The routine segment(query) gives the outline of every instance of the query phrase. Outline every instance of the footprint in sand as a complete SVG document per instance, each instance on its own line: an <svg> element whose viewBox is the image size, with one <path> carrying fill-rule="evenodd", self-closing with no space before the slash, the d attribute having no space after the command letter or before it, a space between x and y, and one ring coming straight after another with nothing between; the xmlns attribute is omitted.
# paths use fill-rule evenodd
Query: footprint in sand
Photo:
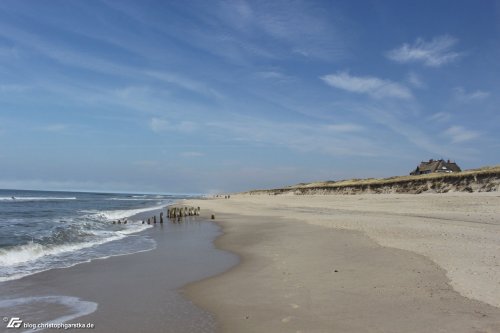
<svg viewBox="0 0 500 333"><path fill-rule="evenodd" d="M300 307L299 305L293 303L289 305L294 309L296 309Z"/></svg>
<svg viewBox="0 0 500 333"><path fill-rule="evenodd" d="M283 323L288 323L292 318L292 316L289 316L284 318L281 320Z"/></svg>

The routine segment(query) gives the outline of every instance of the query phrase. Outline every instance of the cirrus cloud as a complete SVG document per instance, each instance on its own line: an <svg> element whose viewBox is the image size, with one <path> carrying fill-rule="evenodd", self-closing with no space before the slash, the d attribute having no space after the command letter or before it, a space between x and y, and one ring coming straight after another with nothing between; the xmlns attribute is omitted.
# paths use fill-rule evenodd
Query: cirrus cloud
<svg viewBox="0 0 500 333"><path fill-rule="evenodd" d="M453 126L449 128L443 133L446 135L450 138L452 143L459 143L472 140L477 138L480 134L477 132L469 130L466 129L461 126Z"/></svg>
<svg viewBox="0 0 500 333"><path fill-rule="evenodd" d="M152 118L150 122L150 127L152 131L157 132L161 132L167 130L169 127L169 122L163 119L157 118Z"/></svg>
<svg viewBox="0 0 500 333"><path fill-rule="evenodd" d="M490 93L486 91L478 90L470 92L467 92L464 88L460 87L457 87L453 89L454 96L457 101L462 102L480 101L485 99L489 97Z"/></svg>
<svg viewBox="0 0 500 333"><path fill-rule="evenodd" d="M412 45L405 43L400 47L392 50L387 53L387 57L392 60L402 63L417 62L422 62L424 65L432 67L438 67L454 61L462 55L461 53L453 51L452 48L457 44L458 39L448 35L435 37L435 38L428 42L420 38L417 39Z"/></svg>
<svg viewBox="0 0 500 333"><path fill-rule="evenodd" d="M183 157L199 157L204 156L204 153L199 152L195 151L186 151L179 154Z"/></svg>
<svg viewBox="0 0 500 333"><path fill-rule="evenodd" d="M404 85L384 79L368 76L351 76L346 70L335 74L326 75L321 78L325 83L333 87L351 92L366 94L374 98L388 98L409 99L413 97L411 91Z"/></svg>

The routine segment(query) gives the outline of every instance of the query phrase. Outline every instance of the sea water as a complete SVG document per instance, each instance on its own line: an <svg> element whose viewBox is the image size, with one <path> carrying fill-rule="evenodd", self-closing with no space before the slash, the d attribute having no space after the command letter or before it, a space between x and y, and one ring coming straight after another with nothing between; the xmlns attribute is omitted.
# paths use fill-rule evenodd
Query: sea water
<svg viewBox="0 0 500 333"><path fill-rule="evenodd" d="M192 198L196 196L56 192L0 190L0 319L0 332L10 332L9 324L22 321L23 325L30 324L93 323L95 332L132 332L147 331L178 332L215 332L216 324L211 314L195 306L178 291L183 285L223 272L238 262L238 256L215 248L212 241L222 232L218 226L201 218L191 217L185 218L182 223L173 223L165 218L164 224L142 224L142 219L159 214L160 209L165 210L165 206L180 199ZM43 329L23 326L19 332L35 332ZM112 224L118 220L127 219L127 224ZM89 266L76 264L93 261ZM93 260L112 257L105 260Z"/></svg>
<svg viewBox="0 0 500 333"><path fill-rule="evenodd" d="M133 218L137 214L160 209L176 200L191 196L167 195L128 194L60 192L8 190L0 190L0 281L12 280L49 269L67 267L94 259L139 252L154 249L156 241L138 232L150 227ZM127 224L111 223L120 220L129 219Z"/></svg>

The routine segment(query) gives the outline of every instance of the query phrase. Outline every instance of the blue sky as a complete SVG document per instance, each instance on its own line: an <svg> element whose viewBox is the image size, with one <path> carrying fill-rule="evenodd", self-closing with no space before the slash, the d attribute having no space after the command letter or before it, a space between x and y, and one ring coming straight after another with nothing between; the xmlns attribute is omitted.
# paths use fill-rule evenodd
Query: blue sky
<svg viewBox="0 0 500 333"><path fill-rule="evenodd" d="M64 0L17 1L3 0L0 4L0 188L12 188L203 193L273 187L307 181L406 175L422 160L433 158L455 159L463 169L500 164L500 2L494 1L156 1Z"/></svg>

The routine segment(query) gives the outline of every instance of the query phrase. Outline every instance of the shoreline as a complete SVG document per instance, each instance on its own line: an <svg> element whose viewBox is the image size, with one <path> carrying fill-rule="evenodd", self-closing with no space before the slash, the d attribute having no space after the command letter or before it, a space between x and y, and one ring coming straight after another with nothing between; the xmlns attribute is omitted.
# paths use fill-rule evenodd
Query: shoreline
<svg viewBox="0 0 500 333"><path fill-rule="evenodd" d="M445 332L500 331L500 308L458 294L455 284L448 277L448 271L427 256L409 250L383 245L371 233L359 228L368 216L396 236L404 225L387 224L384 209L393 208L394 200L408 199L406 205L422 201L422 196L373 195L361 197L365 201L375 200L360 210L359 198L348 197L343 199L355 207L337 207L335 214L330 211L318 213L332 197L318 195L319 202L309 197L280 197L231 195L231 199L218 199L202 201L189 200L187 204L202 205L215 213L217 222L224 230L215 242L217 247L241 255L240 264L221 274L186 286L186 294L198 305L214 313L223 332L281 331L356 332L372 331L376 328L384 332L425 332L441 330ZM497 212L487 208L457 222L452 215L444 225L449 232L456 228L461 229L488 214ZM396 215L427 227L444 217L447 211L419 212L424 217ZM357 261L358 266L347 272L343 269L326 271L321 267L332 264L322 258L327 253L343 253L348 259L334 257L342 267L356 265L350 261ZM461 199L470 200L466 195L448 195L440 198L461 205ZM357 220L358 230L339 225L337 219L347 220L343 224ZM380 264L360 276L359 272L366 271L375 262ZM494 220L485 226L496 228L498 220ZM379 284L373 285L373 277L382 277ZM495 205L497 196L491 194L484 196L493 199ZM347 239L352 239L341 247L334 248ZM336 202L336 206L346 206L346 202ZM440 229L428 231L440 234ZM346 273L340 285L338 279ZM371 250L366 252L360 250L367 247ZM423 198L425 204L430 198ZM413 210L422 209L416 205ZM444 240L443 246L450 245ZM371 305L365 307L357 303Z"/></svg>
<svg viewBox="0 0 500 333"><path fill-rule="evenodd" d="M20 317L24 322L37 323L58 320L69 315L68 323L91 323L95 325L94 332L147 332L160 330L164 332L181 332L188 331L214 333L216 329L216 323L210 313L193 305L191 301L182 295L181 288L187 283L205 278L225 270L237 262L235 256L215 248L212 242L220 232L220 228L203 217L186 219L182 224L173 224L167 220L163 226L158 223L153 227L144 231L140 235L131 237L147 237L156 241L156 247L149 251L110 257L79 264L65 268L53 269L27 276L18 280L6 281L1 284L3 300L7 300L2 308L2 315L9 317Z"/></svg>
<svg viewBox="0 0 500 333"><path fill-rule="evenodd" d="M202 207L202 216L186 218L182 224L172 224L169 219L140 233L158 242L154 250L110 257L64 268L53 269L1 284L4 299L29 299L28 309L34 314L21 317L28 322L41 322L69 316L69 323L95 323L95 332L146 332L160 329L164 332L253 332L257 331L290 332L438 332L500 331L500 308L483 301L477 291L488 290L493 300L500 289L495 289L496 266L491 261L485 274L468 276L463 285L453 279L465 275L453 274L434 257L433 250L440 249L459 273L464 264L485 265L484 256L488 256L497 244L495 231L500 229L500 194L365 195L341 197L323 196L259 196L231 195L230 199L185 199L172 203ZM469 290L476 297L467 297L456 285L477 287ZM454 252L467 239L467 256ZM14 308L3 314L10 317L21 316ZM159 212L150 210L143 217ZM215 220L209 220L211 214L215 214Z"/></svg>

